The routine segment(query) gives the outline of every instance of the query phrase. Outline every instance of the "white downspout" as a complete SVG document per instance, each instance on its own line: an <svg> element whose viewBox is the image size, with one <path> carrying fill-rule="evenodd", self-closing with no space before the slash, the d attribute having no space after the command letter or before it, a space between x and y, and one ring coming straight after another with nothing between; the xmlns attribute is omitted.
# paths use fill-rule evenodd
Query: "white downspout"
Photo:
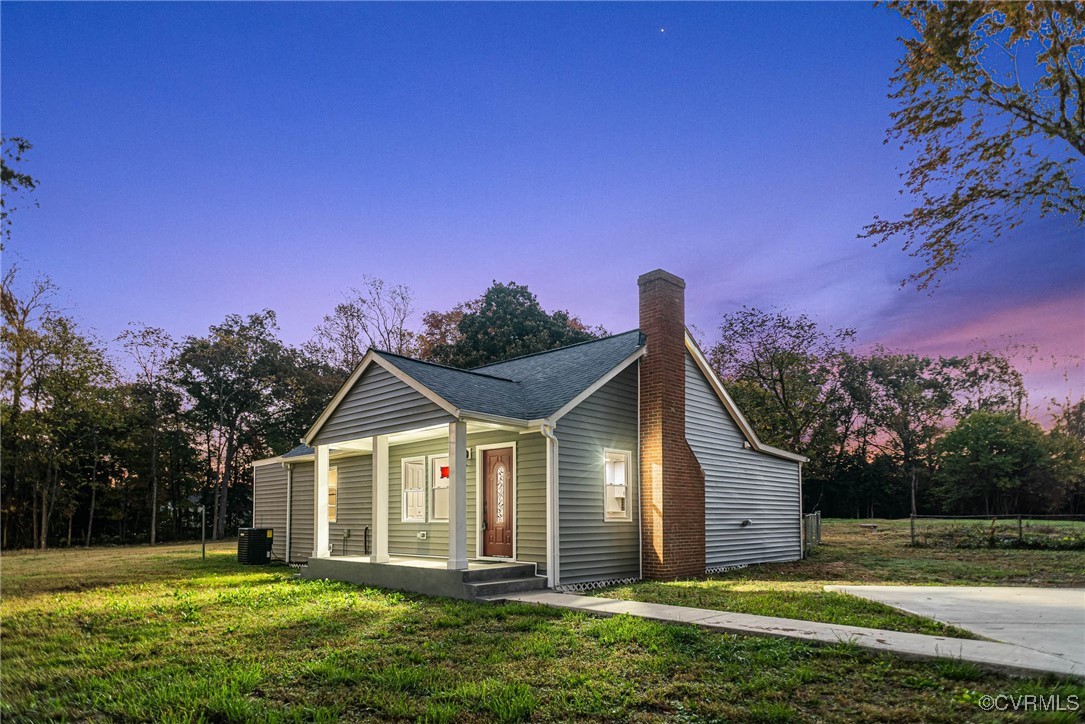
<svg viewBox="0 0 1085 724"><path fill-rule="evenodd" d="M641 360L637 360L637 446L636 457L637 485L638 559L639 566L638 573L638 578L643 581L643 505L642 500L643 490L641 462L642 441L641 436Z"/></svg>
<svg viewBox="0 0 1085 724"><path fill-rule="evenodd" d="M805 527L803 511L803 495L802 472L803 465L800 461L798 467L799 523L800 556L800 560L805 559Z"/></svg>
<svg viewBox="0 0 1085 724"><path fill-rule="evenodd" d="M288 564L291 562L291 532L292 510L292 465L285 462L281 464L286 470L287 479L286 480L286 493L287 497L286 506L286 531L285 554L285 559Z"/></svg>
<svg viewBox="0 0 1085 724"><path fill-rule="evenodd" d="M547 438L546 477L547 484L546 495L547 574L547 586L552 589L560 582L559 528L558 477L558 441L551 424L543 424L540 429L543 436Z"/></svg>

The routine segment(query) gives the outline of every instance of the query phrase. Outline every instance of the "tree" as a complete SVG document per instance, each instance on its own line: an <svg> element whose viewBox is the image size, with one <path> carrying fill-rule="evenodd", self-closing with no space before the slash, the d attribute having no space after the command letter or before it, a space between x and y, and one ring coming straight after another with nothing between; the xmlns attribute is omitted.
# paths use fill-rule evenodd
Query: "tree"
<svg viewBox="0 0 1085 724"><path fill-rule="evenodd" d="M406 326L414 312L413 293L404 285L389 286L377 277L363 276L363 288L351 288L345 297L314 331L308 350L312 356L320 356L329 364L347 374L359 364L369 347L410 356L417 352L416 334Z"/></svg>
<svg viewBox="0 0 1085 724"><path fill-rule="evenodd" d="M135 377L134 392L145 400L146 423L142 428L148 437L147 452L149 463L148 483L150 490L150 545L156 544L158 516L158 488L159 446L162 398L165 394L169 379L169 362L173 355L175 346L171 337L164 329L138 324L130 327L117 338L135 363Z"/></svg>
<svg viewBox="0 0 1085 724"><path fill-rule="evenodd" d="M935 493L942 499L945 510L973 511L981 507L988 514L1016 514L1025 509L1046 509L1045 501L1057 496L1053 476L1052 447L1041 428L1033 422L1021 419L1012 413L977 411L962 420L940 440L937 446L938 464Z"/></svg>
<svg viewBox="0 0 1085 724"><path fill-rule="evenodd" d="M96 460L99 452L94 443L96 421L103 415L101 389L113 384L115 372L102 346L94 338L80 333L72 319L56 314L43 321L43 361L32 388L34 425L28 428L28 437L32 450L31 466L36 472L34 484L38 517L38 547L45 549L52 515L58 501L75 497L84 485L87 459Z"/></svg>
<svg viewBox="0 0 1085 724"><path fill-rule="evenodd" d="M955 398L955 417L961 419L977 411L1006 412L1020 417L1024 411L1026 392L1022 374L1017 370L1009 358L986 349L971 354L940 359L940 365Z"/></svg>
<svg viewBox="0 0 1085 724"><path fill-rule="evenodd" d="M851 390L842 384L840 373L850 359L848 348L854 340L854 329L823 330L807 315L790 316L784 310L765 311L752 307L744 307L738 311L724 315L720 327L721 339L709 352L710 362L721 377L728 382L728 389L742 410L757 423L758 435L770 443L806 454L814 458L814 466L825 465L832 449L841 452L854 424L855 413L850 404Z"/></svg>
<svg viewBox="0 0 1085 724"><path fill-rule="evenodd" d="M988 241L1021 224L1027 210L1037 206L1041 215L1062 215L1079 224L1085 222L1085 196L1074 176L1085 150L1085 7L1081 3L1055 2L1008 3L987 0L975 2L889 2L915 30L915 37L902 39L905 51L894 76L891 97L898 102L886 140L916 152L902 177L905 190L915 199L915 207L897 221L876 217L859 235L882 243L902 237L903 248L926 265L905 279L923 290L954 268L977 242Z"/></svg>
<svg viewBox="0 0 1085 724"><path fill-rule="evenodd" d="M423 345L428 353L428 360L457 367L470 368L594 339L606 332L601 327L588 328L577 318L562 309L548 314L528 287L511 282L505 284L494 281L479 301L460 305L446 316L430 313L425 316L434 323L427 326L428 331L435 331L451 341L428 339ZM451 333L448 325L456 316L455 333Z"/></svg>
<svg viewBox="0 0 1085 724"><path fill-rule="evenodd" d="M246 444L258 439L274 407L274 390L283 352L274 311L264 310L246 318L233 314L227 316L223 323L211 326L207 337L186 337L173 361L175 377L192 401L191 411L194 422L202 432L205 443L208 478L214 489L214 538L225 536L229 486L237 479L239 455Z"/></svg>
<svg viewBox="0 0 1085 724"><path fill-rule="evenodd" d="M9 545L14 535L26 539L27 505L34 494L27 473L24 449L28 436L24 416L27 400L27 391L40 373L46 354L43 323L57 313L52 301L56 288L48 278L39 276L24 293L18 287L18 268L13 264L5 273L0 286L0 308L3 318L3 326L0 330L0 348L3 364L0 370L0 390L3 402L3 414L0 425L5 461L0 478L4 502L3 543ZM36 533L32 538L35 546L40 538Z"/></svg>
<svg viewBox="0 0 1085 724"><path fill-rule="evenodd" d="M953 392L939 360L906 353L891 353L880 347L866 361L869 388L871 394L869 423L876 429L870 439L872 446L895 460L899 469L909 478L911 494L911 514L917 513L918 475L920 467L928 457L934 443L944 426L954 401Z"/></svg>
<svg viewBox="0 0 1085 724"><path fill-rule="evenodd" d="M1055 502L1056 509L1061 512L1078 513L1085 511L1085 398L1073 403L1067 403L1063 406L1049 435L1051 450L1051 464L1061 485L1060 495Z"/></svg>
<svg viewBox="0 0 1085 724"><path fill-rule="evenodd" d="M482 297L471 301L458 303L450 310L443 312L432 310L422 315L423 328L418 337L419 348L418 353L421 359L439 362L441 358L448 355L455 345L463 338L458 326L466 313L477 314L481 308Z"/></svg>
<svg viewBox="0 0 1085 724"><path fill-rule="evenodd" d="M344 372L326 363L322 357L312 355L304 349L284 348L272 393L276 405L270 413L264 433L263 445L268 453L284 452L296 446L300 439L321 413L344 381Z"/></svg>
<svg viewBox="0 0 1085 724"><path fill-rule="evenodd" d="M39 181L21 168L26 154L32 149L32 144L23 137L0 137L0 185L2 192L0 196L0 249L3 249L3 242L10 240L11 230L11 214L17 209L12 204L13 200L26 196L33 192L38 185Z"/></svg>

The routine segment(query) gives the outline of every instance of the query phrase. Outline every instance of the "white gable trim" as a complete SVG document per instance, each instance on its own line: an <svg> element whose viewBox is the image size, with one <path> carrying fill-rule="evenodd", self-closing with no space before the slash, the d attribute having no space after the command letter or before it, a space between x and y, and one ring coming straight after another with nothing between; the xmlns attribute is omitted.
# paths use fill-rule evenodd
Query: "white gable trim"
<svg viewBox="0 0 1085 724"><path fill-rule="evenodd" d="M631 364L647 353L647 347L642 345L639 349L618 364L571 400L548 419L547 424L553 425L562 417L604 386Z"/></svg>
<svg viewBox="0 0 1085 724"><path fill-rule="evenodd" d="M423 385L383 358L375 351L370 349L362 360L336 394L310 429L302 439L303 444L309 445L333 413L371 364L377 364L398 379L403 382L452 415L458 418L460 411L454 406L427 387Z"/></svg>
<svg viewBox="0 0 1085 724"><path fill-rule="evenodd" d="M808 458L799 454L784 450L762 443L757 436L752 427L737 406L710 365L694 339L687 331L685 335L685 345L700 370L753 449L766 454L800 463L808 462Z"/></svg>

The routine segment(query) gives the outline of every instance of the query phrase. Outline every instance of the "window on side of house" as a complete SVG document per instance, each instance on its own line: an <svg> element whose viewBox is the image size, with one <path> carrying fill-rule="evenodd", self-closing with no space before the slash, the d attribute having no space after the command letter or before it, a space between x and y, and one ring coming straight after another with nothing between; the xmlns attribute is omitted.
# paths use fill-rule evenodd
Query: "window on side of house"
<svg viewBox="0 0 1085 724"><path fill-rule="evenodd" d="M425 459L420 457L415 459L403 459L402 464L402 522L425 522Z"/></svg>
<svg viewBox="0 0 1085 724"><path fill-rule="evenodd" d="M449 461L447 456L443 457L431 457L430 462L430 521L448 522L449 498Z"/></svg>
<svg viewBox="0 0 1085 724"><path fill-rule="evenodd" d="M626 521L631 520L631 503L629 487L632 455L630 451L605 450L604 511L605 520L612 521Z"/></svg>
<svg viewBox="0 0 1085 724"><path fill-rule="evenodd" d="M337 467L330 467L328 471L328 521L331 523L337 522L337 492L338 482Z"/></svg>

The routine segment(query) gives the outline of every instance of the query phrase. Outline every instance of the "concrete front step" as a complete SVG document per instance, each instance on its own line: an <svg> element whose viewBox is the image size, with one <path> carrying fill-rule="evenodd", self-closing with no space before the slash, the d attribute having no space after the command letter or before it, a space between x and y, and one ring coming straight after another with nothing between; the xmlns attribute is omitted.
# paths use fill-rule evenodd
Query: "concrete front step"
<svg viewBox="0 0 1085 724"><path fill-rule="evenodd" d="M479 565L479 567L462 572L464 582L469 583L515 579L531 577L536 576L536 568L534 564L517 564L511 563L477 564L473 563L470 565Z"/></svg>
<svg viewBox="0 0 1085 724"><path fill-rule="evenodd" d="M464 586L472 598L492 598L514 593L521 593L546 590L546 578L532 575L527 577L477 582L465 582Z"/></svg>

